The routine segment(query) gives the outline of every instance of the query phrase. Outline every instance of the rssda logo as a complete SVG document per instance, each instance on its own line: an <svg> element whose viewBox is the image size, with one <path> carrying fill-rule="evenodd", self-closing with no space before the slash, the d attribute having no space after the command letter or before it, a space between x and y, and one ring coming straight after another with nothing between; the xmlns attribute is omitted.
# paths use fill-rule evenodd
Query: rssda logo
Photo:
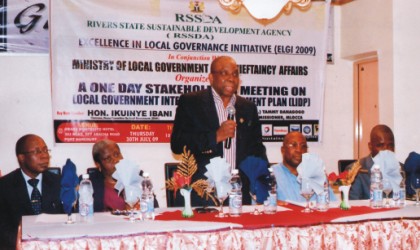
<svg viewBox="0 0 420 250"><path fill-rule="evenodd" d="M204 9L204 2L196 1L190 1L189 6L190 11L194 13L202 13Z"/></svg>

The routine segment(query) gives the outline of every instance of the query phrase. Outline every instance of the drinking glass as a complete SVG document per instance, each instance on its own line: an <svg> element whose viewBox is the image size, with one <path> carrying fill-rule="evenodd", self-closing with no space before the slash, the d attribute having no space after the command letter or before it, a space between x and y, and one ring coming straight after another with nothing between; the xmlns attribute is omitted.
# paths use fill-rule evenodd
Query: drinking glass
<svg viewBox="0 0 420 250"><path fill-rule="evenodd" d="M309 201L313 194L314 194L314 190L312 188L308 179L304 178L302 178L301 181L301 194L306 200L306 206L304 210L301 212L308 213L312 212L312 210L309 205Z"/></svg>
<svg viewBox="0 0 420 250"><path fill-rule="evenodd" d="M410 181L411 185L411 187L415 190L416 194L416 201L415 206L420 206L419 196L420 188L420 173L414 173L411 177Z"/></svg>
<svg viewBox="0 0 420 250"><path fill-rule="evenodd" d="M75 207L77 200L77 192L75 188L74 187L75 199L72 204L72 208L69 212L68 214L67 212L67 222L66 220L65 224L72 224L77 223L75 222L77 221L73 220L72 213L74 207Z"/></svg>
<svg viewBox="0 0 420 250"><path fill-rule="evenodd" d="M392 191L393 190L392 187L391 183L389 179L383 179L383 192L385 193L386 197L386 199L385 208L389 208L390 206L389 199L389 195Z"/></svg>
<svg viewBox="0 0 420 250"><path fill-rule="evenodd" d="M130 212L129 219L130 222L135 222L134 210L134 206L139 202L140 192L140 188L135 186L128 186L124 188L124 199L130 208Z"/></svg>
<svg viewBox="0 0 420 250"><path fill-rule="evenodd" d="M216 215L216 217L221 218L225 217L223 209L223 204L226 198L227 198L230 191L231 190L227 187L230 187L230 185L216 184L215 189L215 194L219 202L220 206L219 214Z"/></svg>
<svg viewBox="0 0 420 250"><path fill-rule="evenodd" d="M405 171L402 169L400 169L399 172L402 178L401 183L400 181L398 192L393 191L393 195L392 197L394 201L395 206L405 206L406 192L406 188L405 184L406 176Z"/></svg>
<svg viewBox="0 0 420 250"><path fill-rule="evenodd" d="M250 195L252 200L252 204L255 204L255 207L253 212L251 212L251 214L256 215L260 215L261 213L258 207L259 207L258 202L257 204L257 199L256 195L250 192Z"/></svg>

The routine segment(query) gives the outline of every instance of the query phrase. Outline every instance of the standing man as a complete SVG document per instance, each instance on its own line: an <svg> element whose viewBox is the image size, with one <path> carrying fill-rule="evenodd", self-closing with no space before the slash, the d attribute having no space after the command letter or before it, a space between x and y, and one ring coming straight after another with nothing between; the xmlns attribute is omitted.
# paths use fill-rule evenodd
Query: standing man
<svg viewBox="0 0 420 250"><path fill-rule="evenodd" d="M19 168L0 178L0 249L15 249L19 224L23 215L34 215L42 213L63 213L60 197L60 176L47 171L50 159L50 151L41 137L33 134L29 134L22 137L17 141L15 151L20 168Z"/></svg>
<svg viewBox="0 0 420 250"><path fill-rule="evenodd" d="M283 159L282 163L277 164L273 167L273 171L276 177L277 185L277 199L283 201L290 200L295 201L302 202L306 201L304 197L300 194L301 186L297 179L298 173L297 168L302 161L302 155L308 152L308 148L306 139L301 132L290 132L285 136L281 150L282 155ZM329 190L329 196L331 201L335 201L336 199L334 194L331 188ZM317 195L313 195L310 200L315 200Z"/></svg>
<svg viewBox="0 0 420 250"><path fill-rule="evenodd" d="M240 80L238 67L234 59L227 56L216 57L211 66L211 71L209 75L210 88L197 92L181 95L176 112L173 130L171 137L171 148L173 153L178 154L182 153L184 145L194 156L198 164L198 169L192 181L203 178L206 171L205 165L209 163L210 159L219 156L224 158L234 168L238 168L239 164L248 156L256 156L267 160L265 147L262 142L261 128L255 104L237 95ZM243 184L243 204L251 204L251 199L249 192L249 180L240 169L240 174ZM193 191L192 202L193 206L206 205L206 200L195 196ZM235 108L230 117L228 111L231 106Z"/></svg>
<svg viewBox="0 0 420 250"><path fill-rule="evenodd" d="M361 159L360 160L361 168L354 181L351 187L349 194L349 199L354 200L366 199L370 199L370 172L371 168L374 164L373 159L380 151L385 150L389 150L394 152L395 148L394 137L392 130L388 126L379 124L372 128L370 135L370 141L368 145L371 154Z"/></svg>

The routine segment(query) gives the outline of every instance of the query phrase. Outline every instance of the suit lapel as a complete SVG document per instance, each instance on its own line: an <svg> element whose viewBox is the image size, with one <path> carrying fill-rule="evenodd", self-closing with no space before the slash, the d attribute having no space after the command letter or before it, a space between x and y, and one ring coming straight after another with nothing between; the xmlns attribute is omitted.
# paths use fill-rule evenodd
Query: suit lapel
<svg viewBox="0 0 420 250"><path fill-rule="evenodd" d="M236 114L235 112L235 117L237 125L237 132L236 137L237 135L237 141L238 139L240 140L243 134L242 132L251 124L248 123L253 122L248 119L248 111L246 107L245 108L244 103L238 96L235 104Z"/></svg>
<svg viewBox="0 0 420 250"><path fill-rule="evenodd" d="M58 202L56 196L59 196L59 190L55 190L57 185L56 184L53 179L52 174L47 172L44 172L43 176L42 189L42 212L45 213L53 213L58 210L60 206L61 205L56 202Z"/></svg>
<svg viewBox="0 0 420 250"><path fill-rule="evenodd" d="M235 111L236 109L235 117L238 127L240 127L244 126L248 122L247 119L246 111L247 111L244 107L243 103L240 98L237 98L235 105Z"/></svg>
<svg viewBox="0 0 420 250"><path fill-rule="evenodd" d="M201 101L201 105L203 109L203 114L210 125L211 128L217 128L221 125L219 125L219 121L213 97L211 91L210 87L205 93L202 98Z"/></svg>
<svg viewBox="0 0 420 250"><path fill-rule="evenodd" d="M47 191L52 188L52 184L50 180L47 175L48 174L43 174L42 189L42 209L44 212L48 205L49 206L51 194Z"/></svg>
<svg viewBox="0 0 420 250"><path fill-rule="evenodd" d="M17 201L16 204L20 204L20 207L22 207L23 213L26 214L33 214L30 198L25 180L22 174L20 169L18 169L16 173L16 177L17 191L16 197Z"/></svg>
<svg viewBox="0 0 420 250"><path fill-rule="evenodd" d="M245 132L247 121L246 109L243 104L242 100L237 96L235 107L236 112L235 113L235 117L237 125L236 130L236 159L240 159L239 156L240 156L244 146L242 142L243 138ZM237 162L237 166L239 166L239 162Z"/></svg>

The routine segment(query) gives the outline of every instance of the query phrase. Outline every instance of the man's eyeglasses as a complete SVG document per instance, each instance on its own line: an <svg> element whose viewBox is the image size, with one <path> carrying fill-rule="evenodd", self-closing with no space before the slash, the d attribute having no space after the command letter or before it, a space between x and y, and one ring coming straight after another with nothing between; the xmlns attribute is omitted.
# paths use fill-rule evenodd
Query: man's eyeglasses
<svg viewBox="0 0 420 250"><path fill-rule="evenodd" d="M210 72L213 74L217 74L223 77L226 77L231 76L235 78L238 78L239 76L239 72L237 71L231 72L231 73L225 70L221 70L223 71L214 71Z"/></svg>
<svg viewBox="0 0 420 250"><path fill-rule="evenodd" d="M30 151L20 153L23 154L30 154L39 155L43 153L45 153L50 154L51 152L51 150L47 148L39 149L38 147L37 149Z"/></svg>
<svg viewBox="0 0 420 250"><path fill-rule="evenodd" d="M297 142L293 142L293 143L286 144L286 147L296 149L297 149L299 146L301 150L307 150L308 148L307 144L306 143L298 144Z"/></svg>

